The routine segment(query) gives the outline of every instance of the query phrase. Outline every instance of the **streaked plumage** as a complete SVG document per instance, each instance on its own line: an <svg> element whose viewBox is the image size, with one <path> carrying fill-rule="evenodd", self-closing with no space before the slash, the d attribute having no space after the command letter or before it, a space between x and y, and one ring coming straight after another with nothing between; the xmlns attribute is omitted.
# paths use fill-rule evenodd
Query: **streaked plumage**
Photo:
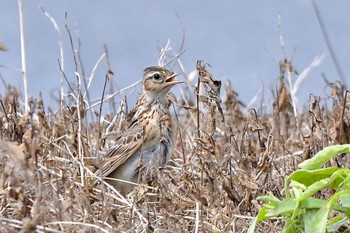
<svg viewBox="0 0 350 233"><path fill-rule="evenodd" d="M142 93L138 99L135 107L129 114L130 120L130 124L126 132L121 135L107 153L101 170L96 173L98 175L102 174L102 177L107 177L134 182L142 180L148 181L150 177L150 171L152 166L159 168L164 168L168 162L174 149L175 143L175 129L173 120L169 111L170 104L167 95L171 87L182 82L174 81L176 75L171 71L161 67L149 67L144 70L143 87ZM108 179L107 181L118 189L123 193L130 191L134 186L126 183Z"/></svg>

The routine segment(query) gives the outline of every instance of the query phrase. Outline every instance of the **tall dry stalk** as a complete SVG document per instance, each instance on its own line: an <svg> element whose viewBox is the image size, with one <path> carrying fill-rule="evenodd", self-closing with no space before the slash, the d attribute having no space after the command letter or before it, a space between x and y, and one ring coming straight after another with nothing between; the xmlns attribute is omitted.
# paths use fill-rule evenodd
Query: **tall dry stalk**
<svg viewBox="0 0 350 233"><path fill-rule="evenodd" d="M21 56L22 70L21 70L23 81L24 94L24 98L25 114L28 114L29 110L28 99L28 83L27 79L26 60L25 42L24 39L24 23L23 8L23 4L22 0L18 0L19 15L20 23L20 34L21 52Z"/></svg>

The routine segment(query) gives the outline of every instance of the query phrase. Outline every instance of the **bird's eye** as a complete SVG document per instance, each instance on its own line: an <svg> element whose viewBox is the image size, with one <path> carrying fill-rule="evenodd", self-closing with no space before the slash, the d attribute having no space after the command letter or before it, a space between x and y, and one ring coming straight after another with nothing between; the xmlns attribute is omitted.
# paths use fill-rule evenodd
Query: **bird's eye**
<svg viewBox="0 0 350 233"><path fill-rule="evenodd" d="M159 80L160 76L157 72L156 74L153 75L153 77L155 80Z"/></svg>

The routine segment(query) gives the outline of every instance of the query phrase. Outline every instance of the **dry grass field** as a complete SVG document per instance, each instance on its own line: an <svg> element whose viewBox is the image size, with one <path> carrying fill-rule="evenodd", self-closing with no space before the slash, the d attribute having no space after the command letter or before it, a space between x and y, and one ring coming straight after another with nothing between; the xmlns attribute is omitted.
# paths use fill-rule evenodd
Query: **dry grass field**
<svg viewBox="0 0 350 233"><path fill-rule="evenodd" d="M98 104L114 104L117 110L106 115L101 114L102 107L93 110L87 98L79 88L69 90L69 94L60 100L59 109L55 111L45 105L41 97L29 99L29 110L26 114L23 104L23 93L5 83L6 93L1 94L0 107L0 125L1 131L0 154L0 232L229 232L245 232L262 205L255 198L272 192L277 198L283 195L284 178L297 168L297 164L311 157L325 146L342 143L350 143L350 118L346 88L339 83L324 83L330 95L321 97L310 94L309 102L302 112L296 112L286 77L295 74L292 65L286 60L281 62L281 76L277 78L278 84L272 92L274 99L273 105L254 109L246 109L239 99L237 92L228 81L220 82L213 77L208 66L200 60L197 64L199 90L195 87L181 88L181 96L172 97L173 103L171 108L178 123L177 146L167 169L155 172L153 181L147 184L142 183L124 198L112 187L93 174L101 164L101 159L115 137L125 130L128 109L126 101L114 102L112 97ZM279 232L283 223L279 217L259 225L257 232ZM337 166L349 166L345 157L332 161ZM113 73L108 71L106 77Z"/></svg>
<svg viewBox="0 0 350 233"><path fill-rule="evenodd" d="M239 91L227 80L218 80L204 61L198 61L196 65L198 82L194 85L190 83L190 77L183 74L186 81L181 87L179 96L169 95L171 110L178 125L176 149L166 169L153 171L151 182L139 184L128 196L123 196L94 173L103 163L103 156L111 145L116 137L125 131L131 107L121 91L114 92L112 68L106 70L104 90L99 101L92 103L89 96L89 79L82 74L79 46L75 46L67 24L65 26L71 45L77 73L68 76L76 77L76 81L69 80L62 69L62 75L60 97L56 106L47 106L41 95L29 98L27 93L25 74L23 91L13 87L1 76L6 92L0 94L0 232L12 233L47 232L229 232L246 232L263 203L257 200L258 196L272 194L277 197L284 197L284 179L298 168L299 163L312 157L323 148L330 145L350 143L350 117L348 91L340 82L332 83L324 81L326 96L315 96L311 92L306 106L297 106L295 92L289 80L300 78L288 58L280 62L280 67L270 67L280 70L280 77L276 77L276 86L270 90L273 100L271 104L255 99L255 108L246 107L239 99ZM184 50L169 58L166 47L160 54L160 63L181 74L180 56ZM277 217L258 225L256 232L280 232L283 226L283 218ZM350 167L346 155L331 159L330 166ZM110 64L106 48L101 59ZM7 48L0 43L0 53ZM69 82L76 82L75 88ZM318 194L327 196L327 192ZM131 86L122 90L135 88Z"/></svg>

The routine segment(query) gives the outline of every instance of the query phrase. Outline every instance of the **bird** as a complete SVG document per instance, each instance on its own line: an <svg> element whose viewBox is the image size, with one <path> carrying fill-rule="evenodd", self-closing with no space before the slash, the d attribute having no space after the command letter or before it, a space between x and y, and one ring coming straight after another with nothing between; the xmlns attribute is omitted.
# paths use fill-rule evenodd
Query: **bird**
<svg viewBox="0 0 350 233"><path fill-rule="evenodd" d="M177 74L165 68L157 66L154 66L144 69L142 84L142 91L137 100L136 105L130 112L128 116L129 124L125 132L120 135L115 141L114 145L106 153L102 167L96 174L101 175L108 183L116 188L120 193L125 194L133 190L135 186L133 183L146 182L150 181L152 177L152 168L164 169L169 161L175 147L176 125L172 118L170 111L171 101L169 97L169 92L172 87L183 82L175 80Z"/></svg>

